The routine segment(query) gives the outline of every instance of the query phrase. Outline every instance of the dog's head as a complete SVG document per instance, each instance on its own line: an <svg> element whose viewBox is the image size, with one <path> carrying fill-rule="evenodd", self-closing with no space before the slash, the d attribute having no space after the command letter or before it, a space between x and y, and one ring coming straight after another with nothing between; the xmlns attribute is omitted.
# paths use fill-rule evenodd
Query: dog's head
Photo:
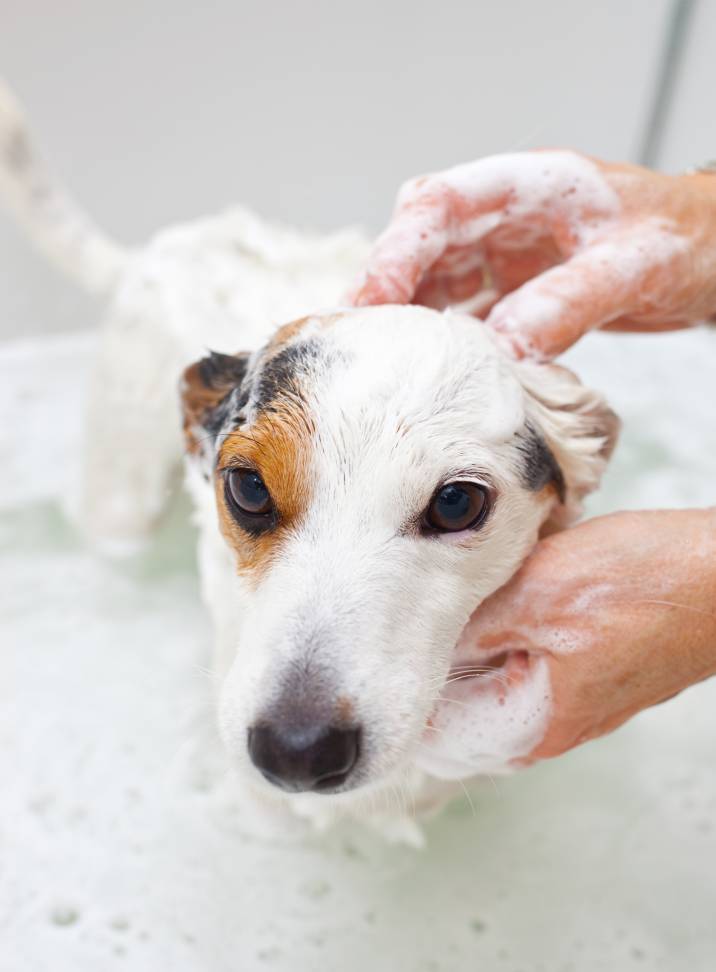
<svg viewBox="0 0 716 972"><path fill-rule="evenodd" d="M597 485L616 434L616 420L603 401L563 369L508 361L484 326L468 317L413 307L384 306L311 317L283 327L268 346L252 356L211 356L187 369L182 387L188 451L214 485L220 528L233 554L245 609L235 635L236 655L222 688L219 719L229 749L247 771L287 790L339 793L380 781L413 758L451 665L451 652L472 610L516 571L546 523L572 517L582 497Z"/></svg>

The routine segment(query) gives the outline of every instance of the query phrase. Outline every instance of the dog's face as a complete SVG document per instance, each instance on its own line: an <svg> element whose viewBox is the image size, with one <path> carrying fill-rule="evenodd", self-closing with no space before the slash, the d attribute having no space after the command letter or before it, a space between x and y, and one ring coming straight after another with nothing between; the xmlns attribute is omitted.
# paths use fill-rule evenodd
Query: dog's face
<svg viewBox="0 0 716 972"><path fill-rule="evenodd" d="M236 655L221 692L220 724L230 751L248 772L286 790L336 794L378 783L413 759L450 668L452 649L475 606L515 573L548 518L562 515L598 482L614 433L614 418L601 401L559 368L512 363L501 353L483 325L469 317L412 307L384 307L338 312L286 325L268 346L252 356L211 356L185 372L183 395L188 451L213 481L220 528L234 556L243 610L235 636Z"/></svg>

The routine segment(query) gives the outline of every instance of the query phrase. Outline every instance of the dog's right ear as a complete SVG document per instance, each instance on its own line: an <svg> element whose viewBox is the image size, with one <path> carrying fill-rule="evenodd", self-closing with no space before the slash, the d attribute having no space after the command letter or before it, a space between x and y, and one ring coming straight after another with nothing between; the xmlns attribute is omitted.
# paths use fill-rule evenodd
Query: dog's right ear
<svg viewBox="0 0 716 972"><path fill-rule="evenodd" d="M561 501L550 518L550 526L564 527L579 515L583 498L597 487L616 444L621 422L599 393L583 385L572 372L560 365L547 365L521 361L514 365L525 393L528 419L533 429L538 431L558 474L558 491Z"/></svg>
<svg viewBox="0 0 716 972"><path fill-rule="evenodd" d="M186 448L189 453L198 454L202 452L202 443L215 438L227 417L233 391L241 388L247 373L250 354L228 355L212 351L208 356L188 366L183 373L180 385L180 390Z"/></svg>

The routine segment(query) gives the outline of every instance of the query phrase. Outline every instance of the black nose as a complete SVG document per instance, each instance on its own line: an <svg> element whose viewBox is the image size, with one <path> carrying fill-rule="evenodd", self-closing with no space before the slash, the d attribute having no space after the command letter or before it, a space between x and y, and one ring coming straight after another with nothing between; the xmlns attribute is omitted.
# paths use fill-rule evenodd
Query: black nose
<svg viewBox="0 0 716 972"><path fill-rule="evenodd" d="M358 727L344 728L323 724L295 727L276 724L262 724L248 729L248 749L252 762L270 782L286 790L297 791L330 791L344 783L358 760L360 731Z"/></svg>

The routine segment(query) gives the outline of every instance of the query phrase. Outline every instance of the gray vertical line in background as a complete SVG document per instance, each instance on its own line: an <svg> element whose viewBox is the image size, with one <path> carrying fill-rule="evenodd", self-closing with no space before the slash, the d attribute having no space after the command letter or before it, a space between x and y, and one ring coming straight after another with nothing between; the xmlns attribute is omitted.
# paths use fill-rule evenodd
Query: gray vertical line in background
<svg viewBox="0 0 716 972"><path fill-rule="evenodd" d="M672 0L671 12L662 50L659 60L656 81L639 155L641 164L653 167L658 161L660 154L664 132L686 46L692 16L697 0Z"/></svg>

